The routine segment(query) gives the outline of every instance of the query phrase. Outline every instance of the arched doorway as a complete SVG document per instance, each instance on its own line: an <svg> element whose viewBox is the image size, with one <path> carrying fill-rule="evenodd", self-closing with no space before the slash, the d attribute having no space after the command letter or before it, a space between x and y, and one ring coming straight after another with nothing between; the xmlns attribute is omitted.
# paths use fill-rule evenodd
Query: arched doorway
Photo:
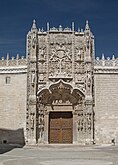
<svg viewBox="0 0 118 165"><path fill-rule="evenodd" d="M44 89L38 93L38 115L37 134L37 141L41 142L52 143L72 143L77 142L78 130L77 122L78 118L78 114L79 112L83 112L84 108L84 102L85 98L83 93L77 89L73 89L71 85L66 83L61 80L60 81L50 86L49 89Z"/></svg>

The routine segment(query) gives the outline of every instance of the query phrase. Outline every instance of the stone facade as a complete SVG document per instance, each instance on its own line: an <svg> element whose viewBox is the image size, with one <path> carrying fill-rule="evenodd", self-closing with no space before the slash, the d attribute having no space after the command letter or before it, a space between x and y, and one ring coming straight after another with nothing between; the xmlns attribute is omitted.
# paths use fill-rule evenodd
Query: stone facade
<svg viewBox="0 0 118 165"><path fill-rule="evenodd" d="M62 26L50 28L47 22L47 31L38 30L34 20L31 30L27 33L27 47L26 58L17 56L18 57L10 59L8 54L6 59L2 58L0 61L0 122L1 120L0 129L0 143L24 143L28 144L47 143L72 143L77 144L110 143L113 138L117 139L118 133L117 128L118 122L117 117L118 119L117 109L118 105L117 101L118 95L117 84L118 78L118 60L113 57L112 59L105 59L104 56L100 59L93 60L95 56L94 51L94 37L90 29L87 20L84 32L83 30L74 31L74 23L72 23L72 28L62 28ZM71 135L71 139L67 138Z"/></svg>
<svg viewBox="0 0 118 165"><path fill-rule="evenodd" d="M109 57L106 59L105 60L104 55L102 55L102 59L96 58L95 62L94 71L95 93L95 135L96 143L111 143L111 139L114 139L115 137L115 141L118 142L118 110L117 112L118 106L118 90L117 86L118 82L118 59L115 59L113 55L112 59L109 58Z"/></svg>
<svg viewBox="0 0 118 165"><path fill-rule="evenodd" d="M0 143L6 142L11 143L18 143L23 144L25 140L24 138L26 133L25 129L26 125L26 111L27 91L27 66L26 59L23 59L23 56L20 60L17 55L17 59L12 58L10 61L8 54L6 60L2 59L0 62Z"/></svg>

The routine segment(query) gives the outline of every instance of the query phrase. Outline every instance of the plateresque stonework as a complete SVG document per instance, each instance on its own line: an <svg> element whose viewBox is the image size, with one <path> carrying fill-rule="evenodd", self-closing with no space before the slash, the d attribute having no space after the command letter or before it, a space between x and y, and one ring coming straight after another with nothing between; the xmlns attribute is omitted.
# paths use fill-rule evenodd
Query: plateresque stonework
<svg viewBox="0 0 118 165"><path fill-rule="evenodd" d="M19 55L15 58L10 59L8 53L6 59L2 58L0 61L0 143L36 144L59 143L88 144L110 144L113 138L118 143L118 90L117 86L118 82L118 59L114 57L105 59L103 54L101 60L97 57L95 60L94 40L94 36L90 30L88 23L86 20L85 30L74 31L74 23L72 23L72 28L62 28L61 24L58 28L50 28L47 22L47 31L37 29L35 21L34 20L31 30L27 33L27 45L26 58L22 57L19 58Z"/></svg>

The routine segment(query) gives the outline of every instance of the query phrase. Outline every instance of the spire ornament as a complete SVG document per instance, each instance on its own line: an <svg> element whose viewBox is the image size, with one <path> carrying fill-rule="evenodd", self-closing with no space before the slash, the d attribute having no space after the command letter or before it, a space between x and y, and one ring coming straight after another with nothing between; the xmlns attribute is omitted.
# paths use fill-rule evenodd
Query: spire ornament
<svg viewBox="0 0 118 165"><path fill-rule="evenodd" d="M86 22L85 31L86 31L90 30L89 23L88 25L88 20L86 20Z"/></svg>
<svg viewBox="0 0 118 165"><path fill-rule="evenodd" d="M33 24L31 30L37 30L36 23L35 19L34 21L33 19Z"/></svg>

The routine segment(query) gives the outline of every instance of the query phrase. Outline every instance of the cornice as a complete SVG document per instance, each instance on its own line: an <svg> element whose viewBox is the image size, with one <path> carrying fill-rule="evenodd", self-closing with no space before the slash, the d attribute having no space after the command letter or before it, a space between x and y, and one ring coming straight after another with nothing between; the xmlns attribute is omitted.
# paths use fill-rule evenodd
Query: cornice
<svg viewBox="0 0 118 165"><path fill-rule="evenodd" d="M14 74L23 73L27 73L27 66L13 66L15 67L11 66L12 67L8 66L10 67L0 67L0 74L11 74L16 73Z"/></svg>

